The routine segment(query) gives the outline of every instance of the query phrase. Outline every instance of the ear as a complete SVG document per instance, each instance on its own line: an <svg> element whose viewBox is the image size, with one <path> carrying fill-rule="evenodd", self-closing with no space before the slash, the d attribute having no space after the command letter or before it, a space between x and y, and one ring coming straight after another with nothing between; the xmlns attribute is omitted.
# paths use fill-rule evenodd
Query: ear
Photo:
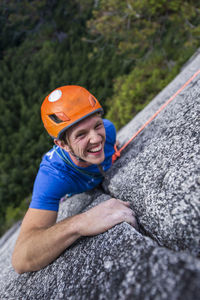
<svg viewBox="0 0 200 300"><path fill-rule="evenodd" d="M68 152L70 152L70 148L67 144L63 143L65 142L58 139L54 139L54 141L55 145L56 145Z"/></svg>

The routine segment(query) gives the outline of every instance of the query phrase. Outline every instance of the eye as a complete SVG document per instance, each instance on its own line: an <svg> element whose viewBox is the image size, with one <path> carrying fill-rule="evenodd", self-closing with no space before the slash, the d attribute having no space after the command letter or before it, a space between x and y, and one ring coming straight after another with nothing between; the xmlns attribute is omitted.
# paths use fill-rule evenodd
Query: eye
<svg viewBox="0 0 200 300"><path fill-rule="evenodd" d="M80 138L85 136L85 133L83 132L81 132L77 134L76 137L76 138Z"/></svg>
<svg viewBox="0 0 200 300"><path fill-rule="evenodd" d="M95 129L101 128L103 124L104 123L98 123L95 127Z"/></svg>

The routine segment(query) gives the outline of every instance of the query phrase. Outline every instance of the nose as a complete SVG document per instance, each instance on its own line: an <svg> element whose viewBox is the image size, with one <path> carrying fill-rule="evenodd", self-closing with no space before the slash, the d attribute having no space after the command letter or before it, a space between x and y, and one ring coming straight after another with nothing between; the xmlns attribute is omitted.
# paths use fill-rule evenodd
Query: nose
<svg viewBox="0 0 200 300"><path fill-rule="evenodd" d="M95 130L91 130L89 135L90 143L97 143L101 142L102 138L101 137Z"/></svg>

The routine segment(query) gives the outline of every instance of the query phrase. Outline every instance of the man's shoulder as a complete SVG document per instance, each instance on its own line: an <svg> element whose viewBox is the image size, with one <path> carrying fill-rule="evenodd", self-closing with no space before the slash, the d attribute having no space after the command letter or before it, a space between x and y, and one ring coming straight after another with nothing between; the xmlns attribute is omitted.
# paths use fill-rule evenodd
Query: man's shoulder
<svg viewBox="0 0 200 300"><path fill-rule="evenodd" d="M40 166L40 171L41 169L45 171L46 170L51 173L55 175L62 175L63 172L64 176L66 176L66 174L65 173L70 170L68 170L68 166L63 160L61 157L60 149L58 146L54 146L46 153L45 153L42 159Z"/></svg>
<svg viewBox="0 0 200 300"><path fill-rule="evenodd" d="M103 121L106 133L106 141L110 143L114 144L116 140L116 130L114 125L110 120L104 119L103 120Z"/></svg>
<svg viewBox="0 0 200 300"><path fill-rule="evenodd" d="M103 119L103 121L105 128L109 128L112 127L110 128L115 128L114 124L109 120L107 119Z"/></svg>

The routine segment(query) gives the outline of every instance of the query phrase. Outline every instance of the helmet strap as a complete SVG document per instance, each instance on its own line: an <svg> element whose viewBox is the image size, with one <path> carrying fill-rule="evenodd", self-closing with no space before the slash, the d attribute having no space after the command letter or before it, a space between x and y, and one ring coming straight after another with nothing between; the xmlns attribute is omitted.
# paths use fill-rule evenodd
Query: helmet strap
<svg viewBox="0 0 200 300"><path fill-rule="evenodd" d="M78 156L77 156L71 149L70 154L76 158L79 162L86 162L86 163L88 162L84 160Z"/></svg>

